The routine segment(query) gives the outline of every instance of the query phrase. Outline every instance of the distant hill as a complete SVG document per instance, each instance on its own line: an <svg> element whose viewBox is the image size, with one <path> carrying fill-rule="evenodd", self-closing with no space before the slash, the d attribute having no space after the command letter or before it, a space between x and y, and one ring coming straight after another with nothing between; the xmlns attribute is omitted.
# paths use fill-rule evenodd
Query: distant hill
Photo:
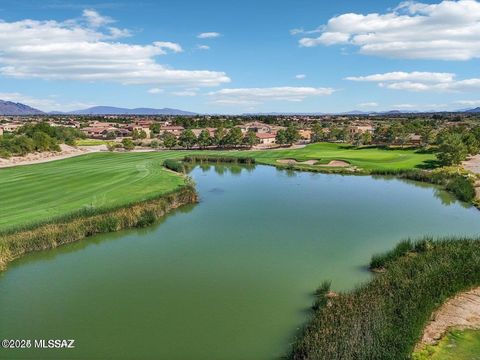
<svg viewBox="0 0 480 360"><path fill-rule="evenodd" d="M67 113L74 115L196 115L196 113L176 109L166 108L161 109L147 108L136 108L132 109L115 107L107 106L97 106L86 109L73 111Z"/></svg>
<svg viewBox="0 0 480 360"><path fill-rule="evenodd" d="M464 112L471 113L480 113L480 107L476 107L476 108L467 110Z"/></svg>
<svg viewBox="0 0 480 360"><path fill-rule="evenodd" d="M39 110L26 105L21 103L17 103L9 101L6 101L0 100L0 115L32 115L43 114L43 112Z"/></svg>

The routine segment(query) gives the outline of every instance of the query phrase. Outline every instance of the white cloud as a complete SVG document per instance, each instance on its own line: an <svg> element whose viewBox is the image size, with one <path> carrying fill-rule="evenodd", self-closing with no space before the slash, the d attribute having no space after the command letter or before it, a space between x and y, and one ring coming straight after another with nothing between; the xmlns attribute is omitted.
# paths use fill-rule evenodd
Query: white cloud
<svg viewBox="0 0 480 360"><path fill-rule="evenodd" d="M164 91L163 89L159 88L152 88L148 90L148 93L153 94L163 93Z"/></svg>
<svg viewBox="0 0 480 360"><path fill-rule="evenodd" d="M153 45L161 49L171 50L171 51L175 53L182 52L183 50L179 44L171 42L157 42L159 41L155 42L154 41Z"/></svg>
<svg viewBox="0 0 480 360"><path fill-rule="evenodd" d="M87 26L75 20L60 22L52 20L48 21L24 20L13 22L0 21L0 75L18 78L35 78L53 80L108 81L126 84L178 85L191 86L214 86L231 81L224 72L201 70L177 70L158 63L155 57L171 52L176 53L182 51L181 45L172 42L158 41L144 45L114 41L110 39L126 35L126 31L110 27L97 28L109 21L98 19L90 13Z"/></svg>
<svg viewBox="0 0 480 360"><path fill-rule="evenodd" d="M206 45L197 45L197 49L202 50L209 50L210 48L210 46Z"/></svg>
<svg viewBox="0 0 480 360"><path fill-rule="evenodd" d="M435 82L449 82L453 80L455 74L449 73L425 72L419 72L415 71L413 72L391 72L380 74L375 74L366 76L350 77L346 77L345 80L358 81L378 82L387 81L412 81Z"/></svg>
<svg viewBox="0 0 480 360"><path fill-rule="evenodd" d="M476 91L480 90L480 78L475 78L460 80L455 79L456 75L452 73L418 72L388 72L390 73L376 74L364 76L348 77L344 78L347 80L361 82L376 82L380 87L395 90L403 90L419 92L424 91L449 92Z"/></svg>
<svg viewBox="0 0 480 360"><path fill-rule="evenodd" d="M325 26L321 27L321 34L317 37L305 37L299 40L300 46L309 47L321 45L348 44L358 47L362 54L383 56L395 58L456 60L467 60L480 57L480 2L475 0L445 0L437 4L425 4L413 1L405 1L392 11L382 14L375 13L365 14L347 13L331 18ZM293 34L304 33L296 29Z"/></svg>
<svg viewBox="0 0 480 360"><path fill-rule="evenodd" d="M468 106L480 106L480 100L459 100L454 102L457 104Z"/></svg>
<svg viewBox="0 0 480 360"><path fill-rule="evenodd" d="M304 74L298 74L294 77L297 79L302 80L300 79L305 79L306 77L306 75Z"/></svg>
<svg viewBox="0 0 480 360"><path fill-rule="evenodd" d="M203 39L216 38L220 36L221 36L221 34L217 32L205 32L197 35L197 38Z"/></svg>
<svg viewBox="0 0 480 360"><path fill-rule="evenodd" d="M109 17L103 16L101 15L96 11L92 9L84 9L82 15L90 26L94 27L98 27L109 24L114 22L114 20Z"/></svg>
<svg viewBox="0 0 480 360"><path fill-rule="evenodd" d="M267 88L229 88L211 92L207 95L214 97L214 102L218 104L250 104L248 105L257 104L266 101L287 101L298 102L303 100L308 97L317 96L324 96L331 95L335 90L331 88L298 87L269 87Z"/></svg>
<svg viewBox="0 0 480 360"><path fill-rule="evenodd" d="M196 90L192 89L188 89L184 91L180 91L172 92L172 95L184 97L192 97L197 95L197 94Z"/></svg>
<svg viewBox="0 0 480 360"><path fill-rule="evenodd" d="M358 104L358 106L363 107L377 107L380 105L376 102L364 102L366 103L362 103Z"/></svg>

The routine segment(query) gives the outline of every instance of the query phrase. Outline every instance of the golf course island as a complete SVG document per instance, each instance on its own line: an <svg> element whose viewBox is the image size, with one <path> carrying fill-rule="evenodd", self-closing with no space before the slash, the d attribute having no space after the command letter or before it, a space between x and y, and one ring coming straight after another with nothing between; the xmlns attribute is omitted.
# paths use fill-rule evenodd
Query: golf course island
<svg viewBox="0 0 480 360"><path fill-rule="evenodd" d="M25 290L30 289L45 302L60 306L59 299L53 297L63 286L68 288L69 305L60 319L50 313L48 329L35 322L27 331L32 338L41 332L53 337L62 329L89 346L74 350L78 357L105 353L100 343L79 324L87 316L97 327L104 328L114 344L125 342L122 335L108 330L113 326L130 326L131 320L124 310L138 301L137 328L143 335L135 340L138 346L128 354L142 357L142 350L172 359L182 359L196 355L221 359L260 359L284 356L294 359L409 359L432 312L451 296L480 284L479 242L474 237L480 230L479 211L446 190L445 174L435 176L435 153L408 149L360 148L342 144L319 143L300 148L250 151L212 151L98 152L40 164L0 168L0 257L3 270L0 291L6 295L0 300L1 332L24 334L18 315L9 315L14 306L26 317L43 318L38 307L26 301ZM93 308L78 305L89 301L73 287L89 282L98 306L94 320L89 314ZM34 354L31 350L7 354L13 358ZM106 311L111 298L122 299L115 307ZM186 311L187 298L195 302L198 308ZM370 260L376 275L362 270ZM158 342L154 349L144 347L147 341ZM146 312L155 313L154 322L147 321ZM185 341L192 345L181 350L176 345ZM207 345L222 342L215 352ZM138 295L125 297L122 288ZM471 238L445 239L455 234ZM37 287L48 282L47 293ZM202 330L208 315L209 331ZM145 292L145 282L156 282ZM51 359L60 353L48 350ZM77 273L91 274L80 280ZM106 266L113 271L97 273ZM55 274L55 283L45 280ZM113 285L120 276L122 286ZM106 318L116 317L116 325ZM21 281L22 289L12 287Z"/></svg>

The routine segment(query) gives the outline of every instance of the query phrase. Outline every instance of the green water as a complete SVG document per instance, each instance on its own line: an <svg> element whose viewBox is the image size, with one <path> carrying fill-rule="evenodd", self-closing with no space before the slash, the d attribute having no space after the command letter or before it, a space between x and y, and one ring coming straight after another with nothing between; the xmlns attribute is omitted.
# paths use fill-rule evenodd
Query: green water
<svg viewBox="0 0 480 360"><path fill-rule="evenodd" d="M0 350L0 358L137 359L218 359L235 360L276 359L286 352L298 327L307 319L313 291L323 280L332 280L334 290L349 289L370 277L366 267L372 254L392 248L401 239L426 235L475 235L480 233L480 212L454 200L447 194L431 186L391 179L284 172L271 167L258 166L249 170L236 167L196 168L191 175L195 180L201 199L200 203L175 212L153 227L98 236L57 249L29 255L13 263L0 276L0 338L17 339L75 339L75 349Z"/></svg>

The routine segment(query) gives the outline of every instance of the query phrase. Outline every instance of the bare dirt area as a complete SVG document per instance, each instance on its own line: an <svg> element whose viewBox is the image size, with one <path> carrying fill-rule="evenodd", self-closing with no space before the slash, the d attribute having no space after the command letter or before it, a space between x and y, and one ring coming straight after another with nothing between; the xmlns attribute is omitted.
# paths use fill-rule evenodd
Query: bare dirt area
<svg viewBox="0 0 480 360"><path fill-rule="evenodd" d="M50 152L34 153L28 154L24 156L12 156L11 158L7 159L0 158L0 168L13 167L13 166L26 165L41 163L57 160L68 158L85 154L93 152L102 151L104 146L74 147L63 144L60 145L61 151L59 152Z"/></svg>
<svg viewBox="0 0 480 360"><path fill-rule="evenodd" d="M422 338L420 342L417 346L417 350L426 345L434 345L441 339L450 328L461 329L480 329L480 287L461 293L445 302L432 316L430 321L424 330Z"/></svg>
<svg viewBox="0 0 480 360"><path fill-rule="evenodd" d="M480 154L474 156L469 158L468 160L463 162L462 165L465 169L470 171L475 174L480 175ZM479 180L475 183L476 189L476 198L480 200L480 180Z"/></svg>

